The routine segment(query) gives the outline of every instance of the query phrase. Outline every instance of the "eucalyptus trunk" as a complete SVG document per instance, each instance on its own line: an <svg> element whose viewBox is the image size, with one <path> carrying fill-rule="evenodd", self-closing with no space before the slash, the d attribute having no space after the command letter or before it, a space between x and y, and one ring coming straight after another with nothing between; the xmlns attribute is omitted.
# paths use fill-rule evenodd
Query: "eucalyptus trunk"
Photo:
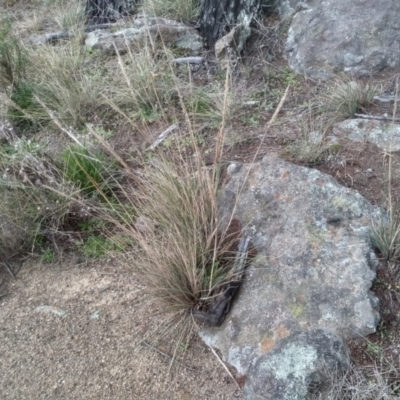
<svg viewBox="0 0 400 400"><path fill-rule="evenodd" d="M125 15L131 14L135 11L136 7L137 0L87 0L86 5L86 10L85 10L87 17L89 23L93 24L97 24L115 21Z"/></svg>
<svg viewBox="0 0 400 400"><path fill-rule="evenodd" d="M205 39L208 46L213 46L215 42L226 34L235 26L239 24L249 27L252 20L257 17L265 0L201 0L201 5L200 9L199 22L200 29L202 34Z"/></svg>

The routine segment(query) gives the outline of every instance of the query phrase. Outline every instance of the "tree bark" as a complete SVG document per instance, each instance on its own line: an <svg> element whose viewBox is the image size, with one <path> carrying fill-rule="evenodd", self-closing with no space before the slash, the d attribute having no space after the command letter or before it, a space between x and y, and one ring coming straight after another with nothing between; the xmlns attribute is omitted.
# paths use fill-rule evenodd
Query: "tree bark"
<svg viewBox="0 0 400 400"><path fill-rule="evenodd" d="M200 30L206 42L209 47L213 46L215 42L226 34L235 26L239 24L243 24L248 27L253 19L257 16L261 9L261 6L264 2L264 0L201 0L201 8L199 18L199 22Z"/></svg>
<svg viewBox="0 0 400 400"><path fill-rule="evenodd" d="M88 23L93 24L98 24L110 22L114 21L121 17L135 12L137 0L86 0L86 8L85 12L87 17Z"/></svg>

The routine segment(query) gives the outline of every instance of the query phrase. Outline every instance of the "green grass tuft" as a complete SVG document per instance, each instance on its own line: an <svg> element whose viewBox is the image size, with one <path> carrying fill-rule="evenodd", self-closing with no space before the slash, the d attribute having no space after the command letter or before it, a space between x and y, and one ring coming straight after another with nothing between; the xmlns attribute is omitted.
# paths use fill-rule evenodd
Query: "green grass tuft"
<svg viewBox="0 0 400 400"><path fill-rule="evenodd" d="M62 154L62 158L64 162L64 170L65 178L81 189L85 195L92 196L95 194L99 194L103 197L111 195L111 191L115 186L114 175L115 169L102 153L98 152L89 152L89 150L83 147L75 145L70 145Z"/></svg>

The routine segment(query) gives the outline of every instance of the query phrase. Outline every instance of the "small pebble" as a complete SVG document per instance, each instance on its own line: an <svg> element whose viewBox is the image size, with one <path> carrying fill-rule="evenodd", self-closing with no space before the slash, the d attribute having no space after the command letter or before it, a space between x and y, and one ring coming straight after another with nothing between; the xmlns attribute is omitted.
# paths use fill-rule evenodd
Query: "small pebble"
<svg viewBox="0 0 400 400"><path fill-rule="evenodd" d="M109 289L110 289L110 285L107 285L103 286L97 289L98 293L101 293Z"/></svg>
<svg viewBox="0 0 400 400"><path fill-rule="evenodd" d="M90 315L90 319L95 320L95 319L99 319L101 313L99 312L101 311L98 311L94 312L94 313Z"/></svg>

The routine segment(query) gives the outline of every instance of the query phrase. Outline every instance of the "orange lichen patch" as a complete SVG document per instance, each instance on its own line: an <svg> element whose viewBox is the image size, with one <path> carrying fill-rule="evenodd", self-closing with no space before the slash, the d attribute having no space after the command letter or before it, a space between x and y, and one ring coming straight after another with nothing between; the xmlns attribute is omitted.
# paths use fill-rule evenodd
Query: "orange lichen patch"
<svg viewBox="0 0 400 400"><path fill-rule="evenodd" d="M293 198L292 196L288 195L287 194L284 198L285 202L288 203L292 202Z"/></svg>
<svg viewBox="0 0 400 400"><path fill-rule="evenodd" d="M290 330L285 327L284 325L280 325L276 330L276 332L277 336L281 339L285 338L290 334Z"/></svg>
<svg viewBox="0 0 400 400"><path fill-rule="evenodd" d="M271 338L263 338L261 341L261 350L262 352L266 352L272 350L272 349L275 345L275 340Z"/></svg>
<svg viewBox="0 0 400 400"><path fill-rule="evenodd" d="M258 174L260 170L260 168L259 167L255 167L257 168L253 168L250 172L247 180L247 184L250 188L251 187L255 186L258 182Z"/></svg>
<svg viewBox="0 0 400 400"><path fill-rule="evenodd" d="M281 179L287 179L289 175L289 170L287 169L285 169L281 176Z"/></svg>

